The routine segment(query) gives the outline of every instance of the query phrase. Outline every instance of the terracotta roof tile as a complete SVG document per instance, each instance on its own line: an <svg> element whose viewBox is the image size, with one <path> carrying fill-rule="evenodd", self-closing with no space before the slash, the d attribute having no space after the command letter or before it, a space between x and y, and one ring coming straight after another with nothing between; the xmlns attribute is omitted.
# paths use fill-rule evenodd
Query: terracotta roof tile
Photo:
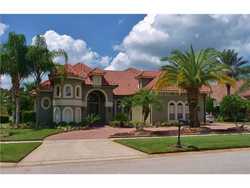
<svg viewBox="0 0 250 188"><path fill-rule="evenodd" d="M114 95L132 95L136 93L139 89L139 87L138 89L139 83L138 76L142 78L152 78L152 81L151 81L147 84L145 88L148 89L156 89L155 87L156 83L159 78L161 72L159 71L141 71L137 69L133 68L130 68L123 71L119 71L103 70L98 68L92 69L86 65L82 63L78 63L74 65L67 64L69 65L65 65L66 71L71 75L78 76L84 79L85 84L88 85L92 85L92 81L90 77L91 74L99 74L103 75L103 85L110 85L117 86L113 91ZM175 92L179 92L178 88L174 86L170 86L162 89L164 91ZM50 88L50 80L46 81L41 84L43 88ZM209 89L206 87L202 87L201 92L209 93Z"/></svg>

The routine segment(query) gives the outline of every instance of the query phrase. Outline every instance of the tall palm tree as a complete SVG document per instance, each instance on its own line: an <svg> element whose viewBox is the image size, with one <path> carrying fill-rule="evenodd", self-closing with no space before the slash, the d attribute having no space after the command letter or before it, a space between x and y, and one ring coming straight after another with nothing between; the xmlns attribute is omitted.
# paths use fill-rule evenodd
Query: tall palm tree
<svg viewBox="0 0 250 188"><path fill-rule="evenodd" d="M10 32L8 38L7 42L1 47L0 56L0 74L6 74L10 76L11 77L12 89L11 87L12 93L12 101L14 105L15 103L15 109L13 109L13 111L12 116L16 126L18 126L20 118L19 116L20 114L20 97L19 99L20 85L21 81L28 76L29 73L27 68L28 64L27 65L26 57L27 49L25 36L21 34L17 34L13 32Z"/></svg>
<svg viewBox="0 0 250 188"><path fill-rule="evenodd" d="M151 111L151 106L154 105L159 108L161 107L161 104L158 95L154 92L148 90L142 89L141 88L133 97L133 106L140 106L142 107L143 125L139 128L143 129L143 127L146 123L146 121Z"/></svg>
<svg viewBox="0 0 250 188"><path fill-rule="evenodd" d="M198 114L199 107L198 104L200 94L200 90L202 86L209 86L210 82L217 81L222 84L233 84L235 83L234 79L233 79L226 74L230 69L226 65L218 63L217 59L218 53L213 49L202 49L199 51L195 52L191 46L189 50L185 52L178 50L174 50L169 57L164 57L160 60L164 61L168 61L168 64L162 67L162 73L157 83L157 88L159 89L163 87L174 85L181 89L186 90L190 114L190 127L199 127L200 125Z"/></svg>
<svg viewBox="0 0 250 188"><path fill-rule="evenodd" d="M237 52L233 51L235 50L227 49L229 50L224 50L221 52L219 54L218 58L220 63L222 63L227 65L232 69L228 72L228 76L237 80L240 79L245 79L245 75L246 77L250 72L250 63L249 65L248 61L244 60L243 57L239 57ZM231 95L231 86L230 84L226 84L227 91L227 95Z"/></svg>
<svg viewBox="0 0 250 188"><path fill-rule="evenodd" d="M42 79L46 74L51 73L56 66L55 65L53 61L55 57L62 56L64 57L65 61L66 64L68 59L67 53L63 50L51 51L49 51L47 47L46 40L43 36L39 35L36 35L34 45L29 46L27 54L27 59L29 62L29 67L30 73L34 80L36 92L37 95L39 95L39 89ZM37 107L38 105L39 107L39 99L37 96L35 102ZM36 120L38 120L39 115L39 111L37 111L36 114ZM36 127L38 127L38 121L36 121Z"/></svg>

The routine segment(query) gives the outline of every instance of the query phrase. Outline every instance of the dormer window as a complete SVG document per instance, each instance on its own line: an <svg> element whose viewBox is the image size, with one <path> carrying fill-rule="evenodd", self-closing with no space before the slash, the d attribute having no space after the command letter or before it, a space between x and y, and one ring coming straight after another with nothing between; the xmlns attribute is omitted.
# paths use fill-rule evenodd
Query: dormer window
<svg viewBox="0 0 250 188"><path fill-rule="evenodd" d="M93 85L96 86L100 86L102 85L102 81L104 74L105 76L105 71L102 70L98 68L93 69L91 72L90 70L89 76L91 77Z"/></svg>
<svg viewBox="0 0 250 188"><path fill-rule="evenodd" d="M102 76L93 76L92 79L93 81L93 85L97 86L101 86L102 84Z"/></svg>

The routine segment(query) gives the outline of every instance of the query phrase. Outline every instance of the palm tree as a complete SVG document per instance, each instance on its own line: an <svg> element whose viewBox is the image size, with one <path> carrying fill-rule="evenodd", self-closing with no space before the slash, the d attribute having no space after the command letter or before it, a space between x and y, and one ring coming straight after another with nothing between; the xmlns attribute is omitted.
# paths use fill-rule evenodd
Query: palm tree
<svg viewBox="0 0 250 188"><path fill-rule="evenodd" d="M146 123L146 121L151 111L151 106L154 105L157 107L161 107L161 104L158 95L154 92L148 90L142 89L141 88L133 97L133 106L140 106L142 107L143 125L139 128L143 129L143 127Z"/></svg>
<svg viewBox="0 0 250 188"><path fill-rule="evenodd" d="M43 36L37 35L35 39L34 45L28 47L27 59L29 60L29 69L31 72L31 74L35 81L36 87L38 88L44 76L45 75L50 72L55 68L55 65L53 61L55 57L62 56L64 57L65 61L66 64L68 60L68 58L67 53L63 50L57 50L49 51L47 47L46 40Z"/></svg>
<svg viewBox="0 0 250 188"><path fill-rule="evenodd" d="M220 63L222 63L228 65L231 69L228 73L227 75L232 78L237 79L235 80L241 79L245 79L245 75L246 77L250 72L250 64L248 64L248 61L244 60L243 61L243 57L238 57L238 53L233 50L229 49L228 50L224 50L221 52L219 54L218 58ZM227 91L227 95L231 95L231 86L230 84L226 84Z"/></svg>
<svg viewBox="0 0 250 188"><path fill-rule="evenodd" d="M36 93L38 96L39 92L39 87L44 76L49 73L52 72L55 67L55 65L53 61L54 58L59 56L63 56L65 60L65 63L67 63L68 57L65 51L61 50L55 51L49 51L47 47L46 40L43 36L39 35L36 35L34 45L30 46L29 46L27 54L27 59L29 62L29 67L30 73L34 80L35 84ZM37 107L38 105L39 107L39 99L37 96L35 102ZM39 115L39 111L37 111L36 114L36 119L38 120ZM36 125L38 128L38 121L36 121Z"/></svg>
<svg viewBox="0 0 250 188"><path fill-rule="evenodd" d="M233 84L235 83L234 79L233 79L226 74L230 69L226 65L218 63L217 59L218 53L213 49L202 49L199 51L195 52L191 46L188 51L184 52L178 50L174 50L169 57L164 57L160 60L164 61L168 61L168 64L162 67L162 73L157 83L157 88L160 89L163 87L174 85L175 86L186 91L190 114L190 127L199 127L200 125L198 114L199 107L198 104L200 94L200 90L202 86L209 86L210 82L217 81L222 84Z"/></svg>
<svg viewBox="0 0 250 188"><path fill-rule="evenodd" d="M15 122L15 126L18 126L20 117L19 118L20 112L20 100L19 96L20 84L23 79L27 77L29 73L27 67L27 62L25 57L26 55L27 49L25 36L21 34L17 34L13 32L10 32L8 38L7 42L1 47L0 56L0 74L6 74L10 76L11 77L12 89L11 87L12 93L12 101L15 107L16 108L12 110L13 121Z"/></svg>

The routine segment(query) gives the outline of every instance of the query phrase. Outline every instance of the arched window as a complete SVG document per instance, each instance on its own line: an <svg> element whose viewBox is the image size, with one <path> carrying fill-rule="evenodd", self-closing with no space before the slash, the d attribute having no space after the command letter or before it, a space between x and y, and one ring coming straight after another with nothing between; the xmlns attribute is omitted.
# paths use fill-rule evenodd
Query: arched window
<svg viewBox="0 0 250 188"><path fill-rule="evenodd" d="M73 89L72 85L68 84L67 83L64 87L64 97L69 98L73 97Z"/></svg>
<svg viewBox="0 0 250 188"><path fill-rule="evenodd" d="M178 120L183 119L184 119L184 106L180 101L177 106L177 118Z"/></svg>
<svg viewBox="0 0 250 188"><path fill-rule="evenodd" d="M55 107L53 113L53 121L57 123L59 123L61 120L61 112L59 107Z"/></svg>
<svg viewBox="0 0 250 188"><path fill-rule="evenodd" d="M169 111L169 120L175 120L176 118L175 119L176 115L176 107L174 102L170 102L169 105L168 109Z"/></svg>
<svg viewBox="0 0 250 188"><path fill-rule="evenodd" d="M75 87L75 97L77 98L81 98L81 87L79 85Z"/></svg>
<svg viewBox="0 0 250 188"><path fill-rule="evenodd" d="M81 122L81 108L76 108L75 111L75 120L77 123Z"/></svg>
<svg viewBox="0 0 250 188"><path fill-rule="evenodd" d="M185 105L185 119L188 120L189 118L189 107L187 102Z"/></svg>
<svg viewBox="0 0 250 188"><path fill-rule="evenodd" d="M73 111L71 107L66 107L65 109L64 107L62 119L63 121L68 123L73 121Z"/></svg>
<svg viewBox="0 0 250 188"><path fill-rule="evenodd" d="M56 85L54 89L54 96L57 97L61 97L61 89L60 85Z"/></svg>

